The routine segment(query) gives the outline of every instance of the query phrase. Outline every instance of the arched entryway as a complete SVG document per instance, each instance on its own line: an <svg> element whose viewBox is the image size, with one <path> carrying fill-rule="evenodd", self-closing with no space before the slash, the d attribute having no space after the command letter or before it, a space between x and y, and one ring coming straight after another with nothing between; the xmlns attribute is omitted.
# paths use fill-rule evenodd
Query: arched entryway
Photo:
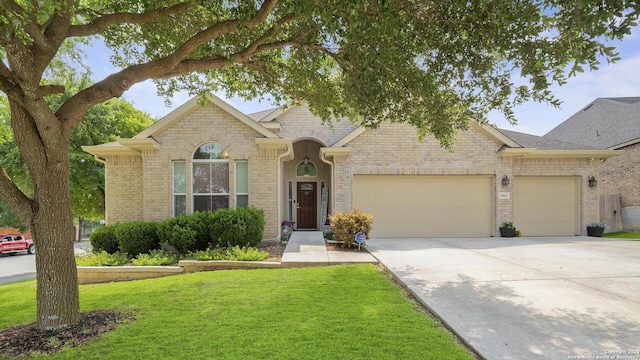
<svg viewBox="0 0 640 360"><path fill-rule="evenodd" d="M283 193L285 198L283 202L285 208L282 213L286 216L284 220L292 222L297 230L311 230L322 229L325 223L329 206L329 197L331 173L331 167L320 159L319 152L324 145L313 139L298 139L293 144L295 158L284 163L283 171L284 189Z"/></svg>

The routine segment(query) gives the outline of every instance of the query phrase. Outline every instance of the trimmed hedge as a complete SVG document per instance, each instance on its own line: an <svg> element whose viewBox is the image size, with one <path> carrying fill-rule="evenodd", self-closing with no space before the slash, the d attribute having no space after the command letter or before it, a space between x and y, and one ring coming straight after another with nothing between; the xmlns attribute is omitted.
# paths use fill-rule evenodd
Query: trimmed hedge
<svg viewBox="0 0 640 360"><path fill-rule="evenodd" d="M192 214L185 214L170 218L158 224L158 236L161 244L166 243L176 248L179 252L184 253L201 250L205 250L210 247L215 247L215 242L212 242L209 223L211 222L212 212L197 212Z"/></svg>
<svg viewBox="0 0 640 360"><path fill-rule="evenodd" d="M145 253L149 253L151 250L160 249L160 242L157 233L157 223L153 222L148 222L136 221L118 225L115 232L119 243L121 251L127 253L130 258L136 257L138 254Z"/></svg>
<svg viewBox="0 0 640 360"><path fill-rule="evenodd" d="M101 253L99 252L104 251L109 254L113 254L119 251L119 243L115 233L116 225L112 226L106 226L100 227L94 230L90 235L90 241L92 248L95 253Z"/></svg>
<svg viewBox="0 0 640 360"><path fill-rule="evenodd" d="M255 247L262 239L265 223L263 210L252 207L244 207L246 208L228 209L220 209L214 212L211 221L211 237L217 245L224 247L245 246Z"/></svg>

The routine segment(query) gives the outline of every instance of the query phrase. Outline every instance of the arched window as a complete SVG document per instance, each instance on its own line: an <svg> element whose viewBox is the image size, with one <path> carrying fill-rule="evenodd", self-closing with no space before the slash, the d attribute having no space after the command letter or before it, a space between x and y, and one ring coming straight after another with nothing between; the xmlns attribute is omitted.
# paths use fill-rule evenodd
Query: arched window
<svg viewBox="0 0 640 360"><path fill-rule="evenodd" d="M220 144L213 142L209 142L202 145L194 152L192 164L193 172L193 211L213 211L217 209L229 207L229 165L228 154L224 148Z"/></svg>
<svg viewBox="0 0 640 360"><path fill-rule="evenodd" d="M296 171L298 177L313 177L317 176L317 172L316 167L313 163L308 161L304 161L299 164Z"/></svg>

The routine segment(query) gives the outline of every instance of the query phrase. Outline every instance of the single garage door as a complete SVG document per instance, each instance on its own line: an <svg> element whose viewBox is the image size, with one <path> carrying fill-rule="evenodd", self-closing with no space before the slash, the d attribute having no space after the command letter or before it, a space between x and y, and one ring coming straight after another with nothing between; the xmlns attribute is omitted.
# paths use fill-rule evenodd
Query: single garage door
<svg viewBox="0 0 640 360"><path fill-rule="evenodd" d="M578 211L579 207L578 184L578 178L574 177L515 177L513 184L513 209L514 216L513 221L515 226L520 229L523 236L572 236L578 234Z"/></svg>
<svg viewBox="0 0 640 360"><path fill-rule="evenodd" d="M485 237L493 235L493 176L410 176L388 175L355 175L353 184L354 198L353 204L362 210L370 213L375 217L371 236L378 237Z"/></svg>

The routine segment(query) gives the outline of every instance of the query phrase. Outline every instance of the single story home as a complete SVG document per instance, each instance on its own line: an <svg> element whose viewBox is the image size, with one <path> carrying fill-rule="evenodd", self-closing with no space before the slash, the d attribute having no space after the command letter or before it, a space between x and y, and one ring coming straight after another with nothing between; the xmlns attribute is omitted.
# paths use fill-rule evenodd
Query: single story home
<svg viewBox="0 0 640 360"><path fill-rule="evenodd" d="M601 160L617 155L617 151L598 149L495 128L472 122L468 130L458 134L455 149L451 152L443 149L435 138L418 139L415 129L409 125L387 122L374 129L359 127L344 119L334 121L333 126L324 125L304 105L246 115L211 94L202 106L195 97L134 137L107 144L83 147L106 166L106 222L110 224L134 220L159 221L179 214L251 205L264 210L266 221L264 238L277 238L280 234L282 220L293 221L297 230L323 228L328 213L348 210L356 206L374 216L373 237L495 237L502 222L513 221L525 236L572 236L586 233L586 224L598 220L598 189L590 186L598 176Z"/></svg>
<svg viewBox="0 0 640 360"><path fill-rule="evenodd" d="M543 136L546 138L570 142L610 150L620 150L622 154L606 161L601 167L600 172L599 192L602 196L600 217L602 221L608 224L610 231L640 231L640 97L617 97L613 98L597 98ZM618 195L617 200L610 204L610 195Z"/></svg>

